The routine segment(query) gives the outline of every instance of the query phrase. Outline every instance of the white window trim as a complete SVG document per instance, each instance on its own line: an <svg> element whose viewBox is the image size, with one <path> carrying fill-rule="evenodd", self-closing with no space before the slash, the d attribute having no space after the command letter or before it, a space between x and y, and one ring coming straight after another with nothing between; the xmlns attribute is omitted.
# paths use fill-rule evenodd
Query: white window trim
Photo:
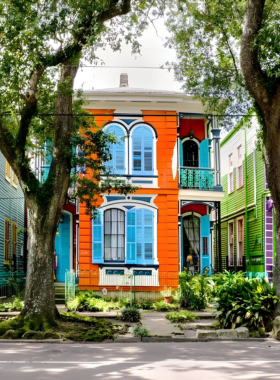
<svg viewBox="0 0 280 380"><path fill-rule="evenodd" d="M235 226L234 219L228 221L228 265L230 267L234 267L234 236ZM229 259L230 259L229 255L230 257L230 238L229 240L230 236L229 231L230 231L229 226L231 223L233 226L233 236L232 240L233 248L233 265L230 265L230 261Z"/></svg>
<svg viewBox="0 0 280 380"><path fill-rule="evenodd" d="M194 141L198 146L198 169L200 166L200 143L196 138L192 138L192 139L189 137L184 137L182 140L182 147L184 143L185 142L189 140ZM182 153L183 155L183 152Z"/></svg>
<svg viewBox="0 0 280 380"><path fill-rule="evenodd" d="M104 129L104 133L109 127L111 127L115 125L119 127L123 130L125 139L124 143L125 159L125 170L123 174L123 175L127 175L128 173L128 143L129 145L128 133L125 127L118 122L115 122L113 121L105 125ZM119 177L119 174L118 175Z"/></svg>
<svg viewBox="0 0 280 380"><path fill-rule="evenodd" d="M236 218L236 230L237 228L236 235L237 251L237 263L238 263L240 258L239 245L239 228L238 223L241 219L243 223L243 225L242 223L243 229L243 253L242 257L244 257L244 240L245 236L244 229L244 216L239 216L241 217Z"/></svg>
<svg viewBox="0 0 280 380"><path fill-rule="evenodd" d="M129 154L129 172L133 178L137 177L137 174L132 174L133 172L133 147L132 136L135 131L137 128L142 126L148 128L152 132L153 136L153 175L158 175L157 164L157 138L155 134L155 132L153 128L147 124L143 123L138 124L130 129L129 142L130 151ZM142 179L146 177L139 177L139 179L141 178ZM147 174L147 177L149 177L149 174ZM151 187L153 186L149 186L147 187Z"/></svg>
<svg viewBox="0 0 280 380"><path fill-rule="evenodd" d="M155 265L159 264L158 260L157 251L157 234L158 214L157 209L154 208L156 207L152 207L148 204L141 204L137 203L136 205L135 203L134 209L146 209L153 212L154 214L154 261L153 265ZM102 206L100 207L104 212L109 209L118 209L124 211L125 211L125 261L123 262L117 263L116 261L116 265L121 265L119 266L126 264L127 256L127 236L126 229L127 215L128 209L124 207L124 203L126 206L129 202L131 204L129 205L133 205L133 201L130 202L123 201L120 203L115 204L117 203L112 204L108 203L103 207ZM103 242L103 251L104 249L104 231L102 236ZM104 250L103 252L103 258L104 256Z"/></svg>

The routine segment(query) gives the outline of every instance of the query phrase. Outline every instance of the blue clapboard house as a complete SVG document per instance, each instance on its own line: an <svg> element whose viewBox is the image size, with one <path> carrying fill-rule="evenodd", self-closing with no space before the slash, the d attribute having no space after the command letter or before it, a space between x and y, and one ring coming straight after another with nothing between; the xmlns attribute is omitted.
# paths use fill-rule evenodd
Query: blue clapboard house
<svg viewBox="0 0 280 380"><path fill-rule="evenodd" d="M0 298L15 294L15 289L10 283L9 279L13 276L19 280L21 286L24 281L26 263L25 236L25 205L24 194L12 169L2 153L0 151ZM14 276L11 272L15 272Z"/></svg>

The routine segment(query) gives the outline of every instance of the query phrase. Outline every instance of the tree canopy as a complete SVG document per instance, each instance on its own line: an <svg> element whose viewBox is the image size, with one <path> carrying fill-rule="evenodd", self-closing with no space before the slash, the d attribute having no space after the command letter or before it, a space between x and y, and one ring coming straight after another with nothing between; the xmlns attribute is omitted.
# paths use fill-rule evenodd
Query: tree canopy
<svg viewBox="0 0 280 380"><path fill-rule="evenodd" d="M240 55L242 34L244 25L244 20L249 0L195 0L191 1L185 0L179 0L175 2L169 1L170 8L168 12L167 27L171 34L167 45L176 47L177 55L177 62L173 63L176 79L182 82L184 91L193 95L202 100L208 111L220 114L246 114L255 101L248 88L241 71ZM279 84L279 39L280 5L278 0L265 0L260 30L253 44L257 52L257 59L261 69L263 81L268 90L273 92ZM220 122L226 125L230 122L230 118L223 118Z"/></svg>

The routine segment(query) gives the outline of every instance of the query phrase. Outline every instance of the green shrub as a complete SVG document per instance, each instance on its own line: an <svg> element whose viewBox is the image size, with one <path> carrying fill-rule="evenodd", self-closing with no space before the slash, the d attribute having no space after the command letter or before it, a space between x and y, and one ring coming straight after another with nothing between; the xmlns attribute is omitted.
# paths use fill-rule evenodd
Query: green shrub
<svg viewBox="0 0 280 380"><path fill-rule="evenodd" d="M227 285L230 286L230 284L235 283L240 280L244 278L244 272L240 271L235 273L227 272L229 271L225 271L221 273L219 273L214 275L209 279L208 284L210 291L211 296L214 298L216 297L218 292L219 292L219 288L225 284L229 284Z"/></svg>
<svg viewBox="0 0 280 380"><path fill-rule="evenodd" d="M216 288L215 306L217 310L215 314L222 326L226 328L235 328L239 326L244 326L253 329L257 329L264 328L272 319L272 315L277 303L278 298L275 293L275 288L264 279L259 280L255 279L249 280L243 277L237 276L226 282Z"/></svg>
<svg viewBox="0 0 280 380"><path fill-rule="evenodd" d="M193 276L185 271L179 274L179 288L180 294L179 301L180 307L189 309L194 310L201 310L206 308L211 296L211 290L208 285L209 278L207 274L203 275L199 275Z"/></svg>
<svg viewBox="0 0 280 380"><path fill-rule="evenodd" d="M194 319L199 319L199 317L194 313L186 311L181 311L179 312L171 312L166 315L166 318L170 320L173 323L183 322L187 323L188 322L196 320Z"/></svg>
<svg viewBox="0 0 280 380"><path fill-rule="evenodd" d="M74 300L67 303L67 307L68 311L95 311L106 312L112 310L121 308L119 302L108 301L104 300L101 296L97 295L92 291L82 291L77 294L77 295L74 299Z"/></svg>
<svg viewBox="0 0 280 380"><path fill-rule="evenodd" d="M121 314L120 319L124 320L122 321L133 322L138 322L141 318L140 310L135 307L127 307L121 310Z"/></svg>
<svg viewBox="0 0 280 380"><path fill-rule="evenodd" d="M169 304L166 303L163 300L153 303L152 308L156 311L161 312L166 311L177 310L179 309L179 305L177 303Z"/></svg>
<svg viewBox="0 0 280 380"><path fill-rule="evenodd" d="M141 326L137 325L139 326L132 327L130 331L134 334L135 337L147 337L148 335L148 330L145 326Z"/></svg>
<svg viewBox="0 0 280 380"><path fill-rule="evenodd" d="M5 303L1 303L0 306L0 310L1 312L10 311L20 311L22 310L24 306L24 302L18 298L14 298L13 302Z"/></svg>

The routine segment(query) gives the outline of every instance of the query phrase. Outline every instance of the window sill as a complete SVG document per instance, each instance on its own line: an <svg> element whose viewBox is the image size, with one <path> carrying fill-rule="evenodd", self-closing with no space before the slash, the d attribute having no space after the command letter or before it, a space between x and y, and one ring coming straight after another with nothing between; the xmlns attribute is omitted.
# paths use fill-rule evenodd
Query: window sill
<svg viewBox="0 0 280 380"><path fill-rule="evenodd" d="M242 189L244 186L244 184L242 184L242 185L236 188L236 190Z"/></svg>
<svg viewBox="0 0 280 380"><path fill-rule="evenodd" d="M12 184L12 185L16 190L18 186L14 184Z"/></svg>
<svg viewBox="0 0 280 380"><path fill-rule="evenodd" d="M7 176L5 178L7 182L11 183L10 177L9 179Z"/></svg>

